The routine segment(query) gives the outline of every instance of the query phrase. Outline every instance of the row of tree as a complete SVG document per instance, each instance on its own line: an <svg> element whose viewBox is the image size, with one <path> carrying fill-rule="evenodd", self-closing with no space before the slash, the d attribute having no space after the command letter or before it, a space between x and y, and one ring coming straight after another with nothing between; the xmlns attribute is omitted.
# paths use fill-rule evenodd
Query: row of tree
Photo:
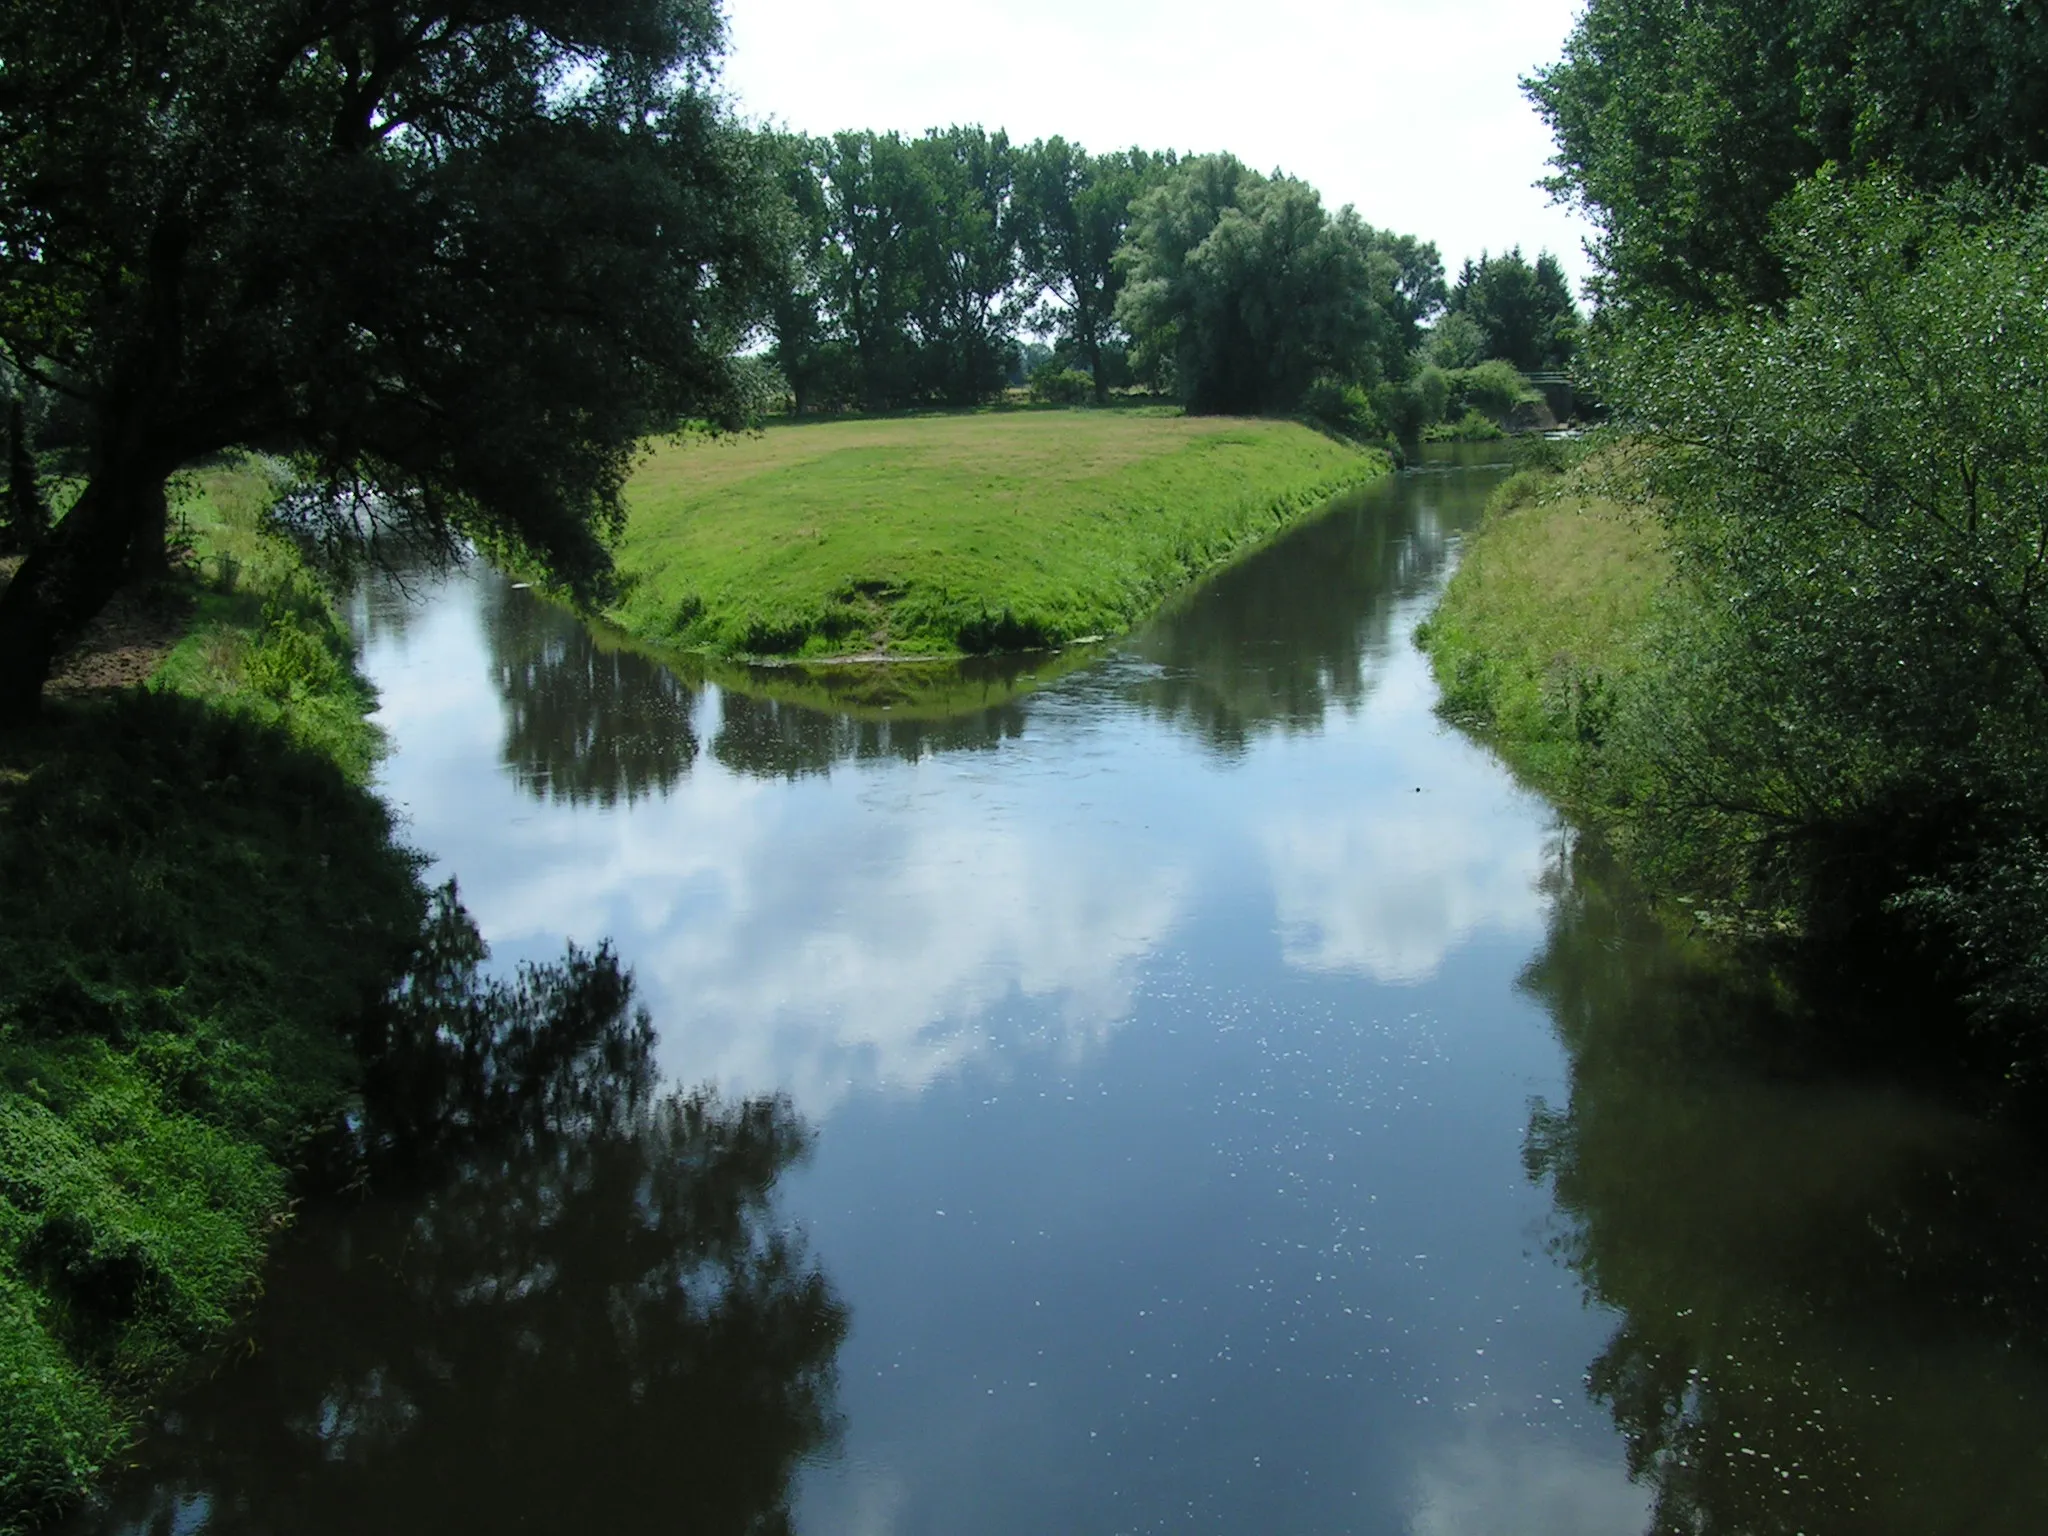
<svg viewBox="0 0 2048 1536"><path fill-rule="evenodd" d="M1097 399L1131 379L1183 398L1195 410L1290 411L1320 375L1367 385L1407 375L1425 325L1443 309L1448 295L1436 247L1369 226L1349 207L1332 215L1314 189L1293 177L1260 175L1230 155L1184 157L1132 149L1097 156L1059 137L1016 146L1000 131L955 126L916 137L849 131L821 139L773 133L763 141L792 213L789 254L766 317L772 352L799 411L979 403L1015 377L1024 330L1057 338L1051 359L1088 375Z"/></svg>

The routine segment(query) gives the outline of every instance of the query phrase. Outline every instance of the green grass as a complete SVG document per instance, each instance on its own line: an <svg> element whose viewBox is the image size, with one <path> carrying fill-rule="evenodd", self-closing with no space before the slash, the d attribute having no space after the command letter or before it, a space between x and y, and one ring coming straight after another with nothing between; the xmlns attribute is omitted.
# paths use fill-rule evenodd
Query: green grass
<svg viewBox="0 0 2048 1536"><path fill-rule="evenodd" d="M263 515L283 487L278 472L261 459L243 458L186 474L178 487L179 534L192 548L195 607L186 633L151 683L282 730L298 744L333 760L355 781L364 782L385 743L368 718L375 698L352 668L352 645L323 590L305 573L291 546L263 530Z"/></svg>
<svg viewBox="0 0 2048 1536"><path fill-rule="evenodd" d="M75 1502L125 1443L151 1388L228 1325L256 1282L269 1235L286 1210L288 1176L307 1130L333 1117L357 1079L352 1030L402 968L425 912L415 858L394 843L388 812L362 785L377 742L363 715L371 702L331 613L289 552L258 532L269 494L259 469L247 465L203 474L184 510L205 577L190 584L192 628L147 690L54 704L38 725L0 739L0 1098L0 1532L31 1529Z"/></svg>
<svg viewBox="0 0 2048 1536"><path fill-rule="evenodd" d="M1288 422L1182 416L1170 412L1056 410L775 426L755 436L661 445L628 486L630 520L617 553L622 595L609 617L635 635L661 645L738 656L810 659L840 655L949 655L1039 648L1125 631L1172 594L1320 508L1339 492L1388 472L1388 460Z"/></svg>
<svg viewBox="0 0 2048 1536"><path fill-rule="evenodd" d="M1440 606L1417 632L1442 690L1444 713L1492 743L1514 768L1554 798L1580 806L1599 768L1598 754L1614 702L1651 664L1648 649L1657 601L1671 581L1671 563L1653 514L1600 494L1594 465L1563 474L1541 469L1522 470L1496 490L1481 528L1469 539Z"/></svg>

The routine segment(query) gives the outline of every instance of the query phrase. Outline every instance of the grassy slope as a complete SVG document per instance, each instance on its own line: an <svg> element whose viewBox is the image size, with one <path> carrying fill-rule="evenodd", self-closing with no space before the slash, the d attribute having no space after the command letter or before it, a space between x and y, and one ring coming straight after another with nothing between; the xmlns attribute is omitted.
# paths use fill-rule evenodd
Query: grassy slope
<svg viewBox="0 0 2048 1536"><path fill-rule="evenodd" d="M388 814L360 783L376 747L367 692L349 666L344 638L289 556L256 537L263 487L249 474L219 473L186 511L211 580L196 589L193 629L163 666L154 692L63 704L35 729L0 738L0 1053L0 1532L28 1528L74 1500L123 1441L150 1385L226 1324L257 1276L268 1234L285 1210L287 1171L304 1128L332 1113L353 1081L349 1026L388 985L420 923L421 896L412 859L392 843Z"/></svg>
<svg viewBox="0 0 2048 1536"><path fill-rule="evenodd" d="M654 643L734 654L814 657L851 653L947 654L1051 645L1126 629L1175 590L1389 466L1382 455L1345 446L1293 423L1179 416L1159 411L1069 411L979 414L777 426L756 437L662 446L628 487L632 515L617 557L625 592L612 618Z"/></svg>
<svg viewBox="0 0 2048 1536"><path fill-rule="evenodd" d="M1581 807L1594 775L1605 720L1613 699L1650 664L1647 648L1655 602L1672 574L1656 523L1645 511L1602 497L1585 469L1566 476L1530 469L1499 487L1479 532L1470 539L1440 606L1418 633L1443 692L1443 711L1489 741L1520 772L1553 797Z"/></svg>

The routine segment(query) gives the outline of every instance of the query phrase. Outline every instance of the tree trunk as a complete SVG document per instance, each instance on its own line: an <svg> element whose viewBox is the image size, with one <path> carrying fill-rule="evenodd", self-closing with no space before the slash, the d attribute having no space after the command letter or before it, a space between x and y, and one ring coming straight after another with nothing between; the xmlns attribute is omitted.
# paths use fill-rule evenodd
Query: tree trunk
<svg viewBox="0 0 2048 1536"><path fill-rule="evenodd" d="M1099 406L1107 404L1108 392L1101 361L1101 347L1099 336L1091 329L1083 342L1090 368L1095 403Z"/></svg>
<svg viewBox="0 0 2048 1536"><path fill-rule="evenodd" d="M169 572L168 540L169 536L167 496L163 482L155 482L137 491L134 526L128 551L126 575L129 580L148 580L163 576Z"/></svg>
<svg viewBox="0 0 2048 1536"><path fill-rule="evenodd" d="M39 542L48 525L47 511L42 501L35 463L27 431L23 402L18 398L10 401L8 441L9 474L6 507L0 510L0 548L9 553L26 552Z"/></svg>
<svg viewBox="0 0 2048 1536"><path fill-rule="evenodd" d="M120 585L125 556L133 540L142 498L132 489L95 479L61 521L27 558L0 599L0 728L15 725L35 717L59 645L98 614Z"/></svg>

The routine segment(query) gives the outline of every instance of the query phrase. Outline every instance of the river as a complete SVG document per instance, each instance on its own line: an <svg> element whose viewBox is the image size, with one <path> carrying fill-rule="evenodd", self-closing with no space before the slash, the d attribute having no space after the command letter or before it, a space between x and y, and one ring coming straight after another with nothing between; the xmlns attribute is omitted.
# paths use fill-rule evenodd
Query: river
<svg viewBox="0 0 2048 1536"><path fill-rule="evenodd" d="M439 1190L310 1207L286 1240L246 1337L206 1380L180 1390L85 1531L193 1533L594 1529L835 1533L1252 1531L1628 1536L1645 1531L2012 1531L2048 1529L2047 1208L2033 1160L1992 1131L1884 1081L1839 1081L1791 1058L1740 989L1647 920L1547 805L1433 712L1435 688L1412 639L1504 465L1485 447L1459 450L1342 502L1089 664L987 710L942 721L822 712L676 677L485 571L361 598L354 615L394 748L380 783L439 878L453 873L502 966L610 940L638 978L667 1076L711 1091L659 1146L475 1160Z"/></svg>

